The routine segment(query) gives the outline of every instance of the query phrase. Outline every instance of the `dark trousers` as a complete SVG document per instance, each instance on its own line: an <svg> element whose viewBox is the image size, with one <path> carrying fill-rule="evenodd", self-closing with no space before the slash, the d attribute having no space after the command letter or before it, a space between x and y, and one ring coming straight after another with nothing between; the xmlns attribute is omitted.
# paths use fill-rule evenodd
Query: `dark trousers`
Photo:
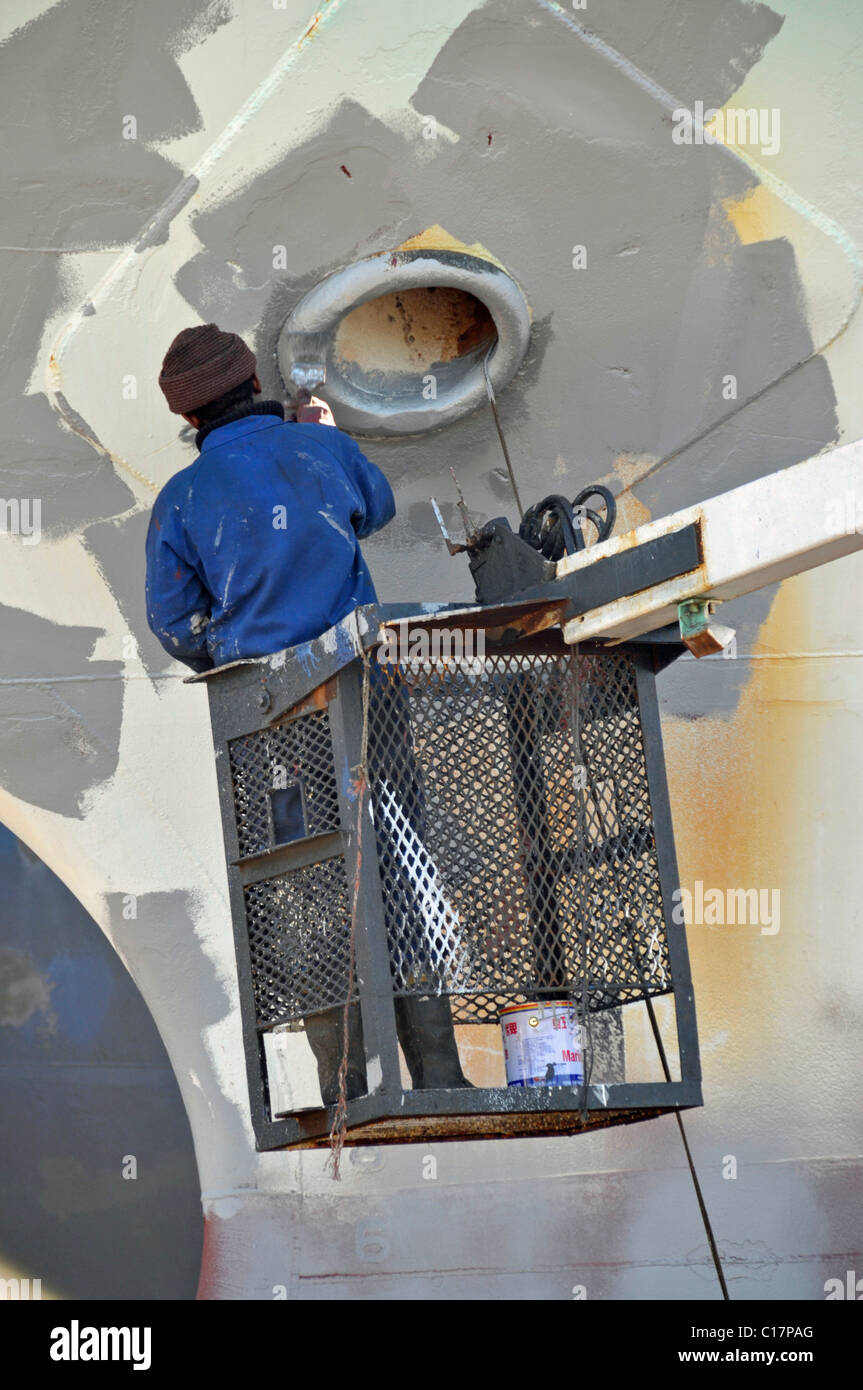
<svg viewBox="0 0 863 1390"><path fill-rule="evenodd" d="M438 996L396 998L394 1002L398 1038L407 1063L414 1089L447 1089L469 1085L462 1071L456 1044L449 1000ZM338 1007L305 1017L306 1034L316 1060L323 1103L327 1105L336 1104L339 1094L338 1074L344 1051L344 1007ZM348 1010L349 1044L346 1095L349 1100L368 1093L362 1027L359 1004L353 1001Z"/></svg>
<svg viewBox="0 0 863 1390"><path fill-rule="evenodd" d="M406 851L424 843L426 829L425 800L412 742L408 696L396 668L383 668L372 659L371 674L368 772L373 804L377 855L381 873L385 917L395 989L412 988L418 993L394 998L397 1033L415 1090L469 1086L461 1068L448 998L442 992L446 983L441 961L431 958L428 929L412 877L417 871ZM305 1017L306 1034L316 1059L324 1104L334 1104L338 1099L338 1072L344 1052L344 1007L336 1007ZM349 1008L347 1096L350 1100L368 1092L359 1003Z"/></svg>

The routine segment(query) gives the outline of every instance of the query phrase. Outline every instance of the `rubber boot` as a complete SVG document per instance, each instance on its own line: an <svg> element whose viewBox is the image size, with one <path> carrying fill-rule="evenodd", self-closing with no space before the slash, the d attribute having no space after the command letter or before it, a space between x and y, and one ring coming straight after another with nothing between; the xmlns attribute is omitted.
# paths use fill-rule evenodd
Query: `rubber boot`
<svg viewBox="0 0 863 1390"><path fill-rule="evenodd" d="M414 1089L446 1089L471 1086L470 1082L464 1077L457 1048L449 999L444 996L415 996L395 999L395 1006L398 1036L410 1073Z"/></svg>
<svg viewBox="0 0 863 1390"><path fill-rule="evenodd" d="M339 1083L338 1074L344 1052L343 1005L305 1017L305 1032L316 1060L323 1105L335 1105L339 1098ZM346 1084L346 1098L351 1100L366 1094L368 1090L365 1063L362 1026L359 1003L350 1005L348 1022L349 1044Z"/></svg>

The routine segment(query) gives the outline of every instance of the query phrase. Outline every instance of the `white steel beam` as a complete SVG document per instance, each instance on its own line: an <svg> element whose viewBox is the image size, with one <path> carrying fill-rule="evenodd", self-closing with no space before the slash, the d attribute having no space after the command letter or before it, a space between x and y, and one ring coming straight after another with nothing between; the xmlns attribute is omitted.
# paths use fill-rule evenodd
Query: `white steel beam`
<svg viewBox="0 0 863 1390"><path fill-rule="evenodd" d="M863 443L862 439L774 473L561 559L557 566L557 577L570 576L604 559L695 524L700 534L701 562L695 570L596 607L564 623L564 640L573 643L591 638L624 640L677 621L679 602L693 598L732 599L863 548Z"/></svg>

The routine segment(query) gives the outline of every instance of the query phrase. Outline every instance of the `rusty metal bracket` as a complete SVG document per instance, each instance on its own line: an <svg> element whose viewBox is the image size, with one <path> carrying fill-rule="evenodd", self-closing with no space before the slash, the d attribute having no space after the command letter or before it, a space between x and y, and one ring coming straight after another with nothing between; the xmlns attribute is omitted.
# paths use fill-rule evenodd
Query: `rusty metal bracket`
<svg viewBox="0 0 863 1390"><path fill-rule="evenodd" d="M678 618L681 640L696 658L717 654L728 646L736 634L734 629L712 621L712 616L715 611L718 600L701 597L686 600L678 604Z"/></svg>

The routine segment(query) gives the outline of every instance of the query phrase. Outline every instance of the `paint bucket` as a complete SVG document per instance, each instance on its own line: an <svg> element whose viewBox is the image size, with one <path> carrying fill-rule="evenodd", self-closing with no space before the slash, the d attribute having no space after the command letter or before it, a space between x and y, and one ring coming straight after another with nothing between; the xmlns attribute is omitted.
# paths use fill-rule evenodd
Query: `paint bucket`
<svg viewBox="0 0 863 1390"><path fill-rule="evenodd" d="M578 1086L583 1084L584 1072L581 1032L575 1008L570 1000L535 1002L511 1006L503 1010L500 1015L507 1083L511 1087L566 1085Z"/></svg>

